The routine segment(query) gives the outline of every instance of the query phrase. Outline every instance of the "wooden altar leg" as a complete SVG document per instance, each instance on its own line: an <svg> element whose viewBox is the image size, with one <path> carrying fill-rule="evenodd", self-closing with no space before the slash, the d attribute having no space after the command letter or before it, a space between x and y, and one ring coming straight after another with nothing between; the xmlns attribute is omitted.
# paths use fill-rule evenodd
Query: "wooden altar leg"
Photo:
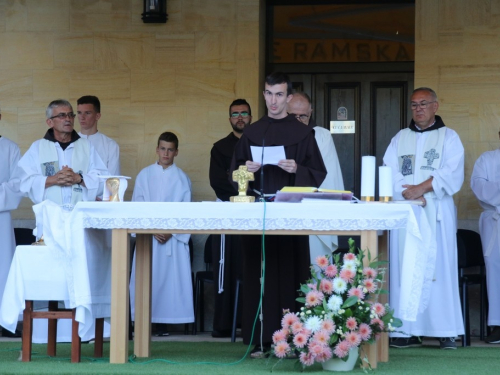
<svg viewBox="0 0 500 375"><path fill-rule="evenodd" d="M136 259L135 299L134 350L134 354L138 357L150 357L151 327L151 311L152 261L152 234L137 234L136 249L135 259Z"/></svg>
<svg viewBox="0 0 500 375"><path fill-rule="evenodd" d="M377 342L378 346L378 362L389 362L389 337L387 333L383 333ZM385 261L389 260L388 255L389 248L388 237L388 231L384 231L382 235L379 238L378 260ZM384 282L381 286L382 289L389 290L389 269L388 264L386 268L387 270L385 276ZM385 304L389 302L388 294L381 294L379 297L379 303Z"/></svg>
<svg viewBox="0 0 500 375"><path fill-rule="evenodd" d="M361 249L365 252L368 248L372 260L378 256L378 238L376 230L366 230L361 232ZM374 369L377 368L377 343L368 345L364 345L364 350L371 367ZM369 263L368 256L365 256L364 261L364 266L367 266ZM367 367L367 363L362 362L363 367Z"/></svg>
<svg viewBox="0 0 500 375"><path fill-rule="evenodd" d="M111 276L111 329L110 352L110 363L126 363L128 360L128 346L129 286L128 288L130 262L129 258L130 246L126 229L113 229L112 234L112 253Z"/></svg>

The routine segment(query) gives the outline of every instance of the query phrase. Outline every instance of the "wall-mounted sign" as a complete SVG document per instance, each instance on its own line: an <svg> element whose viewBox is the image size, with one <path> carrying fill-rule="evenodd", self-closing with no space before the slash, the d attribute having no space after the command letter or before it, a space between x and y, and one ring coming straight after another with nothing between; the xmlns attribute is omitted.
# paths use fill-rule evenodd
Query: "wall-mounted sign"
<svg viewBox="0 0 500 375"><path fill-rule="evenodd" d="M337 111L337 120L347 120L348 116L348 112L346 107L339 107Z"/></svg>
<svg viewBox="0 0 500 375"><path fill-rule="evenodd" d="M355 121L330 121L330 130L331 134L354 134L355 132Z"/></svg>

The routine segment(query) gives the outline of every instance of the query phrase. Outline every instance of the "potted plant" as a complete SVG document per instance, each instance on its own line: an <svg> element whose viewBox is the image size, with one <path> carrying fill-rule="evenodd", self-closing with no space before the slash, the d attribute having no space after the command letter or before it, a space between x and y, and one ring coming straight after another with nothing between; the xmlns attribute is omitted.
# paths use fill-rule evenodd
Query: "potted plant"
<svg viewBox="0 0 500 375"><path fill-rule="evenodd" d="M311 278L300 287L301 296L296 300L304 304L299 312L284 311L281 330L275 332L273 336L273 354L280 359L296 355L303 367L319 362L327 369L336 362L344 371L353 368L358 358L358 350L361 344L374 342L380 333L393 331L402 325L401 320L394 317L394 312L388 305L379 303L378 298L382 291L381 287L386 269L379 267L385 262L373 261L360 249L356 250L354 241L349 239L349 252L342 255L336 254L330 257L320 256L311 267ZM368 266L363 267L364 256L368 257Z"/></svg>

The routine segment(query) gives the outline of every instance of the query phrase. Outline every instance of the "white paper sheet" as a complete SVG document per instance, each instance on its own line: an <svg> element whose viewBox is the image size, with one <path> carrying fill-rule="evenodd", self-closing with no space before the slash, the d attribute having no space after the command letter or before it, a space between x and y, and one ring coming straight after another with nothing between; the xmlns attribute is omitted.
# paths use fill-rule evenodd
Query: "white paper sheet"
<svg viewBox="0 0 500 375"><path fill-rule="evenodd" d="M286 160L285 150L284 152L284 146L268 146L264 147L256 146L250 146L251 148L252 158L254 162L260 163L264 165L268 164L277 165L280 160ZM263 164L261 162L263 158Z"/></svg>

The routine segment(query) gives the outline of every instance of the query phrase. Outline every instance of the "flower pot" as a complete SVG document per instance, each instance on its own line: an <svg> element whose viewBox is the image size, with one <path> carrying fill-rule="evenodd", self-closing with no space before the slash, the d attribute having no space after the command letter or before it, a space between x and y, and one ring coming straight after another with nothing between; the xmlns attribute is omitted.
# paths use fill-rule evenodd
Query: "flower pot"
<svg viewBox="0 0 500 375"><path fill-rule="evenodd" d="M359 352L359 348L355 347L349 351L349 355L347 361L343 361L342 359L337 358L333 358L327 361L322 363L323 370L332 371L352 371L357 361Z"/></svg>

